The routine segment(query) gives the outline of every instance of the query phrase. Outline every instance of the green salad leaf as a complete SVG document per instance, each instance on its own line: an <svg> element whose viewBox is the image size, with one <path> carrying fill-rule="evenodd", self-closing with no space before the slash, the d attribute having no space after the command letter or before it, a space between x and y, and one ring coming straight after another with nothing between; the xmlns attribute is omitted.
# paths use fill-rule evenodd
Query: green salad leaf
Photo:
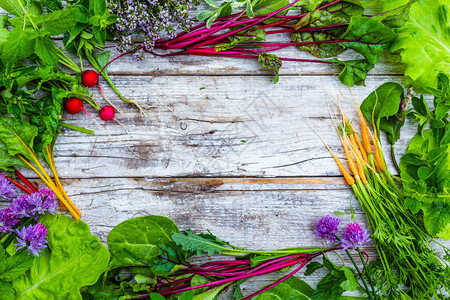
<svg viewBox="0 0 450 300"><path fill-rule="evenodd" d="M431 87L435 88L437 85L437 73L444 73L450 77L450 9L448 0L419 0L411 6L409 19L401 29L397 38L391 46L392 51L400 50L402 61L406 66L405 75L409 77L416 89L422 89L425 87Z"/></svg>
<svg viewBox="0 0 450 300"><path fill-rule="evenodd" d="M39 220L48 228L48 248L41 253L39 257L35 259L31 268L26 274L19 277L13 282L13 286L17 294L17 299L82 299L80 292L80 288L84 286L94 284L102 273L107 269L109 258L109 253L106 247L99 241L98 237L92 235L88 225L82 221L76 221L66 216L56 214L54 215L47 214Z"/></svg>

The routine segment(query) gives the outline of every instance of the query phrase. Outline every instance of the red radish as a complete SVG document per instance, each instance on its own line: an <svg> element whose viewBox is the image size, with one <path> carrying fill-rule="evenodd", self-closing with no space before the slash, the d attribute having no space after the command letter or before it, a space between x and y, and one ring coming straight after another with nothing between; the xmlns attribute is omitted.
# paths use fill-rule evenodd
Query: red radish
<svg viewBox="0 0 450 300"><path fill-rule="evenodd" d="M99 114L100 118L104 121L108 121L114 119L115 114L115 110L113 106L104 106L99 112Z"/></svg>
<svg viewBox="0 0 450 300"><path fill-rule="evenodd" d="M70 98L66 101L65 106L66 111L71 114L76 114L80 112L81 110L85 110L83 108L83 102L79 98L73 97L71 98Z"/></svg>
<svg viewBox="0 0 450 300"><path fill-rule="evenodd" d="M87 70L82 73L81 81L84 86L89 87L94 87L98 82L99 77L98 73L92 70Z"/></svg>

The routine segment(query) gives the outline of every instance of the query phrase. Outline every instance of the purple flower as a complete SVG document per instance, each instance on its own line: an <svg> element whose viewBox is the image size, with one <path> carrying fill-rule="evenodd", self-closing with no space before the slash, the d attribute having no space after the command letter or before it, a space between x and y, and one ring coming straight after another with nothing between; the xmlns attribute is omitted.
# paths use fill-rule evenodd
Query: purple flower
<svg viewBox="0 0 450 300"><path fill-rule="evenodd" d="M30 215L36 215L34 214L41 215L47 211L53 214L56 212L57 204L55 200L55 195L51 190L47 189L41 189L39 192L31 194L26 198L30 206Z"/></svg>
<svg viewBox="0 0 450 300"><path fill-rule="evenodd" d="M55 199L55 195L53 191L49 189L41 189L39 192L40 196L42 200L42 207L47 211L52 214L54 214L56 212L57 208L57 202Z"/></svg>
<svg viewBox="0 0 450 300"><path fill-rule="evenodd" d="M0 197L6 198L7 199L11 199L15 197L16 195L16 189L9 181L6 177L6 175L3 171L1 174L0 172Z"/></svg>
<svg viewBox="0 0 450 300"><path fill-rule="evenodd" d="M352 247L360 247L371 241L370 237L370 233L366 230L365 230L356 222L355 222L347 225L347 226L342 234L341 245L343 248L343 250L345 250Z"/></svg>
<svg viewBox="0 0 450 300"><path fill-rule="evenodd" d="M33 208L30 204L28 200L29 195L21 195L15 199L11 202L9 207L11 211L11 214L17 218L31 217L34 215L33 212Z"/></svg>
<svg viewBox="0 0 450 300"><path fill-rule="evenodd" d="M339 226L340 221L337 217L333 217L333 216L328 215L323 217L317 221L315 228L315 230L316 236L327 240L331 242L337 241L336 240L335 234L337 234L339 230L338 228Z"/></svg>
<svg viewBox="0 0 450 300"><path fill-rule="evenodd" d="M0 232L7 233L9 233L17 224L20 220L11 214L11 212L10 208L8 208L0 210Z"/></svg>
<svg viewBox="0 0 450 300"><path fill-rule="evenodd" d="M24 248L26 248L29 254L34 254L35 256L39 256L39 253L46 247L47 241L47 229L42 223L36 223L38 224L27 226L29 227L23 227L18 230L16 230L18 243L15 245L18 247L17 250Z"/></svg>
<svg viewBox="0 0 450 300"><path fill-rule="evenodd" d="M48 189L43 189L38 192L27 195L22 195L12 201L10 205L11 214L17 218L31 217L44 214L47 211L53 214L56 212L57 206L54 193Z"/></svg>

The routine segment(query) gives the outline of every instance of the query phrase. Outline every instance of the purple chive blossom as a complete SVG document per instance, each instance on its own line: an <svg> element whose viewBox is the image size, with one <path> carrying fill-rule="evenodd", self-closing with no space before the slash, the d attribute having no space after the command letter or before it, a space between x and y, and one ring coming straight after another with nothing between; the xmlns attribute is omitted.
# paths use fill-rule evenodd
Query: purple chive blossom
<svg viewBox="0 0 450 300"><path fill-rule="evenodd" d="M27 200L30 206L30 215L36 215L34 214L41 215L47 211L53 214L55 213L57 206L54 193L48 189L43 189L38 192L32 194L27 197Z"/></svg>
<svg viewBox="0 0 450 300"><path fill-rule="evenodd" d="M0 196L9 200L15 197L16 195L16 189L13 184L12 185L6 177L6 175L3 171L1 174L0 172Z"/></svg>
<svg viewBox="0 0 450 300"><path fill-rule="evenodd" d="M370 233L366 230L365 230L356 222L347 225L347 226L342 234L341 245L343 247L343 251L352 247L360 247L371 241L370 237Z"/></svg>
<svg viewBox="0 0 450 300"><path fill-rule="evenodd" d="M40 196L42 200L42 207L47 211L52 214L54 214L56 212L57 208L57 202L55 199L55 195L53 191L49 189L41 189L39 192Z"/></svg>
<svg viewBox="0 0 450 300"><path fill-rule="evenodd" d="M0 210L0 232L7 233L11 232L11 231L17 224L20 220L11 214L11 212L10 208L8 208Z"/></svg>
<svg viewBox="0 0 450 300"><path fill-rule="evenodd" d="M332 242L336 241L336 239L335 235L338 233L339 229L338 229L340 221L337 217L333 217L333 216L328 215L323 217L317 221L315 228L315 230L316 236L327 240L328 241Z"/></svg>
<svg viewBox="0 0 450 300"><path fill-rule="evenodd" d="M39 256L39 253L43 251L41 250L46 247L47 241L47 229L42 223L36 223L38 224L27 226L29 227L23 227L18 230L16 230L18 243L15 245L18 247L17 250L24 248L26 248L29 254L34 254L35 256Z"/></svg>
<svg viewBox="0 0 450 300"><path fill-rule="evenodd" d="M35 214L33 212L33 208L30 204L28 200L28 195L20 195L20 196L14 199L10 204L10 206L11 214L17 218L31 217Z"/></svg>

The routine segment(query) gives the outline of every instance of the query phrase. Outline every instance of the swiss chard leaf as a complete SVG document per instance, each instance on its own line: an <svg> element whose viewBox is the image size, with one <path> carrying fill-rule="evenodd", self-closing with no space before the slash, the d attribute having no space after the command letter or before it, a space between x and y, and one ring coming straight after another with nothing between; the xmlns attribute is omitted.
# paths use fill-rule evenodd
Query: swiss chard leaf
<svg viewBox="0 0 450 300"><path fill-rule="evenodd" d="M0 168L1 170L10 171L14 171L14 167L27 167L25 163L22 160L15 156L11 156L8 152L8 148L7 147L4 143L0 141Z"/></svg>
<svg viewBox="0 0 450 300"><path fill-rule="evenodd" d="M295 29L309 27L311 28L328 26L343 25L334 29L321 31L311 32L307 31L294 33L294 42L312 42L332 40L336 40L345 32L347 20L344 18L335 15L323 10L316 10L309 13L304 17L295 25ZM324 43L322 44L314 44L301 46L297 46L299 49L309 51L314 55L321 58L326 58L335 56L343 52L345 48L341 43Z"/></svg>
<svg viewBox="0 0 450 300"><path fill-rule="evenodd" d="M258 62L264 67L270 70L275 70L276 74L274 81L276 84L279 80L279 71L282 66L282 62L276 55L272 54L268 54L264 51L260 51L259 53L258 51Z"/></svg>
<svg viewBox="0 0 450 300"><path fill-rule="evenodd" d="M377 63L381 55L391 42L395 39L396 35L390 28L378 21L368 17L356 16L351 18L351 20L346 32L342 34L341 39L348 40L350 41L341 43L345 48L350 48L364 56L368 63L373 64Z"/></svg>
<svg viewBox="0 0 450 300"><path fill-rule="evenodd" d="M38 134L35 140L34 147L34 151L49 162L49 159L47 154L46 147L50 145L52 149L57 137L60 133L60 127L62 114L63 100L58 95L55 88L52 95L39 100L38 104L41 109L38 114L33 114L30 122L38 128Z"/></svg>
<svg viewBox="0 0 450 300"><path fill-rule="evenodd" d="M28 159L33 160L33 153L32 151L34 143L34 139L37 135L37 128L29 123L28 121L24 121L21 125L19 121L12 118L0 116L0 139L6 147L8 153L11 157L15 157L17 155L21 155Z"/></svg>
<svg viewBox="0 0 450 300"><path fill-rule="evenodd" d="M348 22L350 21L351 17L356 16L362 16L364 9L360 3L359 2L359 1L354 2L350 1L341 1L339 2L329 6L327 6L325 10L329 12L333 12L333 15L343 18Z"/></svg>
<svg viewBox="0 0 450 300"><path fill-rule="evenodd" d="M366 78L368 72L373 69L374 65L369 63L365 60L357 60L341 61L338 59L334 58L330 60L327 60L335 65L341 66L345 66L339 75L339 80L344 84L351 87L355 85L366 86L364 82Z"/></svg>
<svg viewBox="0 0 450 300"><path fill-rule="evenodd" d="M409 18L409 14L412 4L418 0L410 0L402 5L396 4L388 9L383 9L383 12L376 15L372 18L382 22L391 28L398 28L403 26ZM396 3L391 1L383 1L383 5L386 3Z"/></svg>

